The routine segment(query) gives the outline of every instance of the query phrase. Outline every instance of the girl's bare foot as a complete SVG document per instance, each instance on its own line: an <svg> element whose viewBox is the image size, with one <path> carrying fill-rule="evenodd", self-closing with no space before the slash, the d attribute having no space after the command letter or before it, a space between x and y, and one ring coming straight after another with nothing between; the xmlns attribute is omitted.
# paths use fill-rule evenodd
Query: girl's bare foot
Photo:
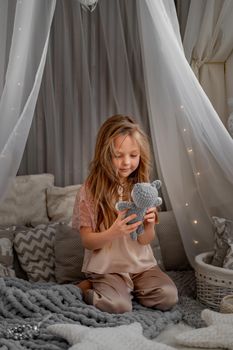
<svg viewBox="0 0 233 350"><path fill-rule="evenodd" d="M88 280L84 280L82 281L75 286L79 287L81 290L83 295L83 299L87 304L92 305L93 303L93 296L92 283Z"/></svg>
<svg viewBox="0 0 233 350"><path fill-rule="evenodd" d="M85 294L85 293L87 290L92 288L92 283L88 280L84 280L82 281L75 286L79 287L81 289L83 294Z"/></svg>

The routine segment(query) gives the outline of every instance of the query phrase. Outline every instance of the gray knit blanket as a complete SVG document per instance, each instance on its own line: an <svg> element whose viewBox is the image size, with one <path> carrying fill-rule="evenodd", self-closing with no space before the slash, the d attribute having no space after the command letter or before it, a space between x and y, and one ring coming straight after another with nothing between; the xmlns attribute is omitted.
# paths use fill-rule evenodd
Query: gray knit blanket
<svg viewBox="0 0 233 350"><path fill-rule="evenodd" d="M53 336L46 329L48 325L59 323L75 323L93 327L113 327L118 325L129 324L133 322L140 322L143 328L144 335L149 338L154 338L164 329L166 325L184 320L190 325L196 327L200 327L204 326L203 322L199 316L204 307L193 298L189 296L181 296L178 304L172 310L164 312L144 307L135 302L133 304L133 311L122 314L111 314L100 311L94 307L85 304L82 300L80 289L71 284L61 285L49 283L31 283L22 279L12 278L0 278L0 350L19 350L32 349L55 350L68 349L69 345L61 338ZM16 327L23 324L40 325L40 333L32 339L16 340L9 338L9 328L14 326Z"/></svg>

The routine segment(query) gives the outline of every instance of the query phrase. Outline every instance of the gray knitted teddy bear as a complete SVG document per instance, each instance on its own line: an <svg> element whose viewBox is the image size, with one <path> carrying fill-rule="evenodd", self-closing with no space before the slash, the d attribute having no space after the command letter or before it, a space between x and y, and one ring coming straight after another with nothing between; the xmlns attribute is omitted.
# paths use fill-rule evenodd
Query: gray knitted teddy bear
<svg viewBox="0 0 233 350"><path fill-rule="evenodd" d="M158 195L158 190L161 186L161 180L156 180L151 183L136 183L133 187L131 194L133 202L125 201L118 201L116 204L116 208L119 212L128 208L127 215L128 216L135 213L137 217L129 222L130 224L139 221L143 221L144 216L148 208L160 206L162 203L162 199ZM143 223L135 231L130 234L132 239L136 241L137 237L144 231Z"/></svg>

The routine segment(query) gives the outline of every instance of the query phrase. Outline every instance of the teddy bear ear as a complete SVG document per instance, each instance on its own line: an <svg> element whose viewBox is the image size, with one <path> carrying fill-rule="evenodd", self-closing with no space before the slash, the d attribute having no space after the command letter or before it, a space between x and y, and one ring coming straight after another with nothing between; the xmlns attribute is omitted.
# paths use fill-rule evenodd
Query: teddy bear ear
<svg viewBox="0 0 233 350"><path fill-rule="evenodd" d="M156 180L151 183L152 186L157 188L158 189L161 187L162 183L160 180Z"/></svg>
<svg viewBox="0 0 233 350"><path fill-rule="evenodd" d="M158 197L156 202L155 205L156 206L160 206L162 203L162 198Z"/></svg>

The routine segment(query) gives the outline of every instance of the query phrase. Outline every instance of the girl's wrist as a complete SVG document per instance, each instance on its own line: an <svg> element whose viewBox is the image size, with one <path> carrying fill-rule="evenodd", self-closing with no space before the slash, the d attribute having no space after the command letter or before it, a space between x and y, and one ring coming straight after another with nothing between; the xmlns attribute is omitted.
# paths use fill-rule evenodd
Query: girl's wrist
<svg viewBox="0 0 233 350"><path fill-rule="evenodd" d="M155 223L149 222L148 223L144 223L144 234L146 235L153 236L154 238L155 227Z"/></svg>
<svg viewBox="0 0 233 350"><path fill-rule="evenodd" d="M149 229L149 227L154 228L155 224L155 221L152 222L144 221L144 228L148 227Z"/></svg>
<svg viewBox="0 0 233 350"><path fill-rule="evenodd" d="M107 235L110 239L110 241L113 239L117 238L117 234L116 229L115 231L113 227L110 227L110 228L106 230L107 234Z"/></svg>

